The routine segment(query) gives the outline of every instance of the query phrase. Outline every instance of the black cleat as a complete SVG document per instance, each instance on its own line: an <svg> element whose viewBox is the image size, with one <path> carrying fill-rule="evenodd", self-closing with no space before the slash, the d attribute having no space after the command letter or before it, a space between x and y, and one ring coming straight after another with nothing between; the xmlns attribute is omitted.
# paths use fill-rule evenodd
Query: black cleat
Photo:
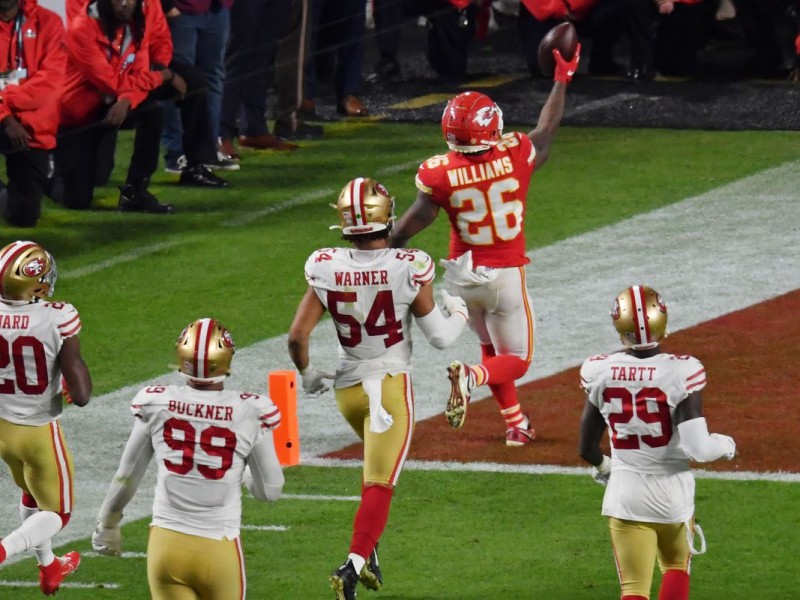
<svg viewBox="0 0 800 600"><path fill-rule="evenodd" d="M356 572L352 562L349 558L344 564L333 572L329 579L332 590L334 591L336 600L356 600L356 585L359 580L359 576Z"/></svg>
<svg viewBox="0 0 800 600"><path fill-rule="evenodd" d="M183 186L198 187L209 187L213 188L228 187L229 185L228 181L216 175L206 166L202 164L196 164L183 170L180 175L179 181L179 185Z"/></svg>
<svg viewBox="0 0 800 600"><path fill-rule="evenodd" d="M359 576L359 581L368 589L378 591L382 588L383 582L382 574L380 568L377 551L377 544L370 554Z"/></svg>

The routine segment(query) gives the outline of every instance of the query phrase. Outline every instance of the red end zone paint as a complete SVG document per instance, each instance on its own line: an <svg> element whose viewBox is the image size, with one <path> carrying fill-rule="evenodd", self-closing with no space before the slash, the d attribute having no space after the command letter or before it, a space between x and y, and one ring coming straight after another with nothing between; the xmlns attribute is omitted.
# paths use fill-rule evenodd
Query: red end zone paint
<svg viewBox="0 0 800 600"><path fill-rule="evenodd" d="M709 381L704 391L704 410L710 430L732 435L736 441L739 454L732 462L720 461L701 467L715 470L800 472L800 459L797 454L797 440L800 436L800 393L795 380L800 371L800 289L784 295L670 335L663 344L664 351L697 356L704 364ZM585 466L577 455L578 429L584 398L579 386L578 367L525 385L520 388L520 401L537 431L537 440L528 446L508 449L504 444L504 424L494 401L490 399L471 405L464 428L457 431L451 429L442 415L417 423L409 459L518 464L546 464ZM333 458L361 458L361 443L325 456Z"/></svg>

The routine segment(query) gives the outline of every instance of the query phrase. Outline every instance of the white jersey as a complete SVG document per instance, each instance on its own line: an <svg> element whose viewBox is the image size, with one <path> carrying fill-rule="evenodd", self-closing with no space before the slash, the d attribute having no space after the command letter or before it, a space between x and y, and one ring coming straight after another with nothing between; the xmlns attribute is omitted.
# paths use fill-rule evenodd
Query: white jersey
<svg viewBox="0 0 800 600"><path fill-rule="evenodd" d="M0 302L0 418L16 424L36 426L45 424L59 417L62 411L61 375L57 360L64 340L79 333L81 329L81 320L75 307L68 303L43 301L24 304Z"/></svg>
<svg viewBox="0 0 800 600"><path fill-rule="evenodd" d="M412 349L410 308L422 285L431 284L435 276L435 266L429 255L419 250L390 248L377 250L360 250L345 248L330 248L316 251L308 259L305 266L306 279L333 318L340 344L340 359L337 369L335 384L337 388L348 387L374 377L381 379L385 376L409 371Z"/></svg>
<svg viewBox="0 0 800 600"><path fill-rule="evenodd" d="M152 524L184 533L215 539L238 537L241 520L241 489L246 461L253 447L268 430L265 422L278 410L267 396L228 390L202 391L186 386L151 386L140 391L132 401L131 410L135 416L141 418L148 429L158 468Z"/></svg>
<svg viewBox="0 0 800 600"><path fill-rule="evenodd" d="M680 436L673 419L676 408L692 392L702 390L707 382L702 362L691 356L661 353L647 358L640 358L622 352L596 356L585 361L581 369L581 385L587 393L588 400L601 412L608 426L612 458L612 475L606 490L602 514L624 519L658 522L680 522L690 518L693 512L694 484L687 457L680 444Z"/></svg>

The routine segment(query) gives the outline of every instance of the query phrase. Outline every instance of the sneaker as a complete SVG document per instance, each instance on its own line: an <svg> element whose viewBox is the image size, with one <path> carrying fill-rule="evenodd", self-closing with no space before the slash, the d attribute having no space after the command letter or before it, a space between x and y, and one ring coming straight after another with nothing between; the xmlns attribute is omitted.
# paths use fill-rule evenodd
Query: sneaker
<svg viewBox="0 0 800 600"><path fill-rule="evenodd" d="M356 600L356 585L359 580L359 576L356 572L352 562L349 558L345 563L331 574L329 581L332 589L335 593L336 600Z"/></svg>
<svg viewBox="0 0 800 600"><path fill-rule="evenodd" d="M187 168L182 172L178 183L182 186L199 187L211 187L215 188L228 187L230 182L216 175L206 166L202 164L198 164Z"/></svg>
<svg viewBox="0 0 800 600"><path fill-rule="evenodd" d="M359 576L359 581L368 589L378 591L382 588L383 581L377 553L377 544L370 554Z"/></svg>
<svg viewBox="0 0 800 600"><path fill-rule="evenodd" d="M44 595L52 595L56 593L64 579L71 574L76 571L80 564L81 558L78 552L73 551L67 553L62 557L57 557L50 565L46 566L39 565L39 578L40 588Z"/></svg>
<svg viewBox="0 0 800 600"><path fill-rule="evenodd" d="M536 436L535 431L530 425L530 419L524 415L525 421L524 427L511 427L506 429L506 446L523 446L534 440Z"/></svg>
<svg viewBox="0 0 800 600"><path fill-rule="evenodd" d="M318 125L311 125L301 121L296 121L296 125L293 129L291 124L283 121L276 121L273 129L274 135L286 140L310 140L321 139L324 134L324 130L322 126Z"/></svg>
<svg viewBox="0 0 800 600"><path fill-rule="evenodd" d="M217 158L213 160L204 163L204 166L212 170L237 171L241 168L237 161L227 156L220 151L217 154Z"/></svg>
<svg viewBox="0 0 800 600"><path fill-rule="evenodd" d="M233 144L233 139L219 138L218 155L221 160L223 158L234 161L239 161L241 157L236 150Z"/></svg>
<svg viewBox="0 0 800 600"><path fill-rule="evenodd" d="M366 82L374 84L396 82L402 80L402 75L399 63L395 59L387 58L381 58L377 63L374 68L365 78Z"/></svg>
<svg viewBox="0 0 800 600"><path fill-rule="evenodd" d="M122 212L138 212L160 214L170 214L174 212L173 207L168 204L162 203L152 194L146 189L137 191L133 185L127 184L120 188L120 194L118 210Z"/></svg>
<svg viewBox="0 0 800 600"><path fill-rule="evenodd" d="M470 398L470 393L468 369L466 365L458 361L454 361L447 369L449 378L451 382L451 392L446 406L445 415L451 427L458 429L463 426L466 416L467 408Z"/></svg>
<svg viewBox="0 0 800 600"><path fill-rule="evenodd" d="M184 154L175 159L171 159L167 158L165 164L164 170L168 173L173 174L179 174L186 168L187 164L187 160Z"/></svg>

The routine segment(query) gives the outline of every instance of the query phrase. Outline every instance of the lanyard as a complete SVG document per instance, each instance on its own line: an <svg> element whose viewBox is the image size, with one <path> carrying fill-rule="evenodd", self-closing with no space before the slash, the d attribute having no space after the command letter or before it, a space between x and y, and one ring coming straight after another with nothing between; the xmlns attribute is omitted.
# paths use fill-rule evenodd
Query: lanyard
<svg viewBox="0 0 800 600"><path fill-rule="evenodd" d="M11 36L13 38L16 32L17 44L17 50L15 58L16 60L16 69L20 70L24 68L24 58L23 35L23 25L25 21L25 18L21 11L20 11L15 19L15 23ZM9 49L9 57L8 61L9 69L11 68L11 61L12 48L10 44Z"/></svg>

